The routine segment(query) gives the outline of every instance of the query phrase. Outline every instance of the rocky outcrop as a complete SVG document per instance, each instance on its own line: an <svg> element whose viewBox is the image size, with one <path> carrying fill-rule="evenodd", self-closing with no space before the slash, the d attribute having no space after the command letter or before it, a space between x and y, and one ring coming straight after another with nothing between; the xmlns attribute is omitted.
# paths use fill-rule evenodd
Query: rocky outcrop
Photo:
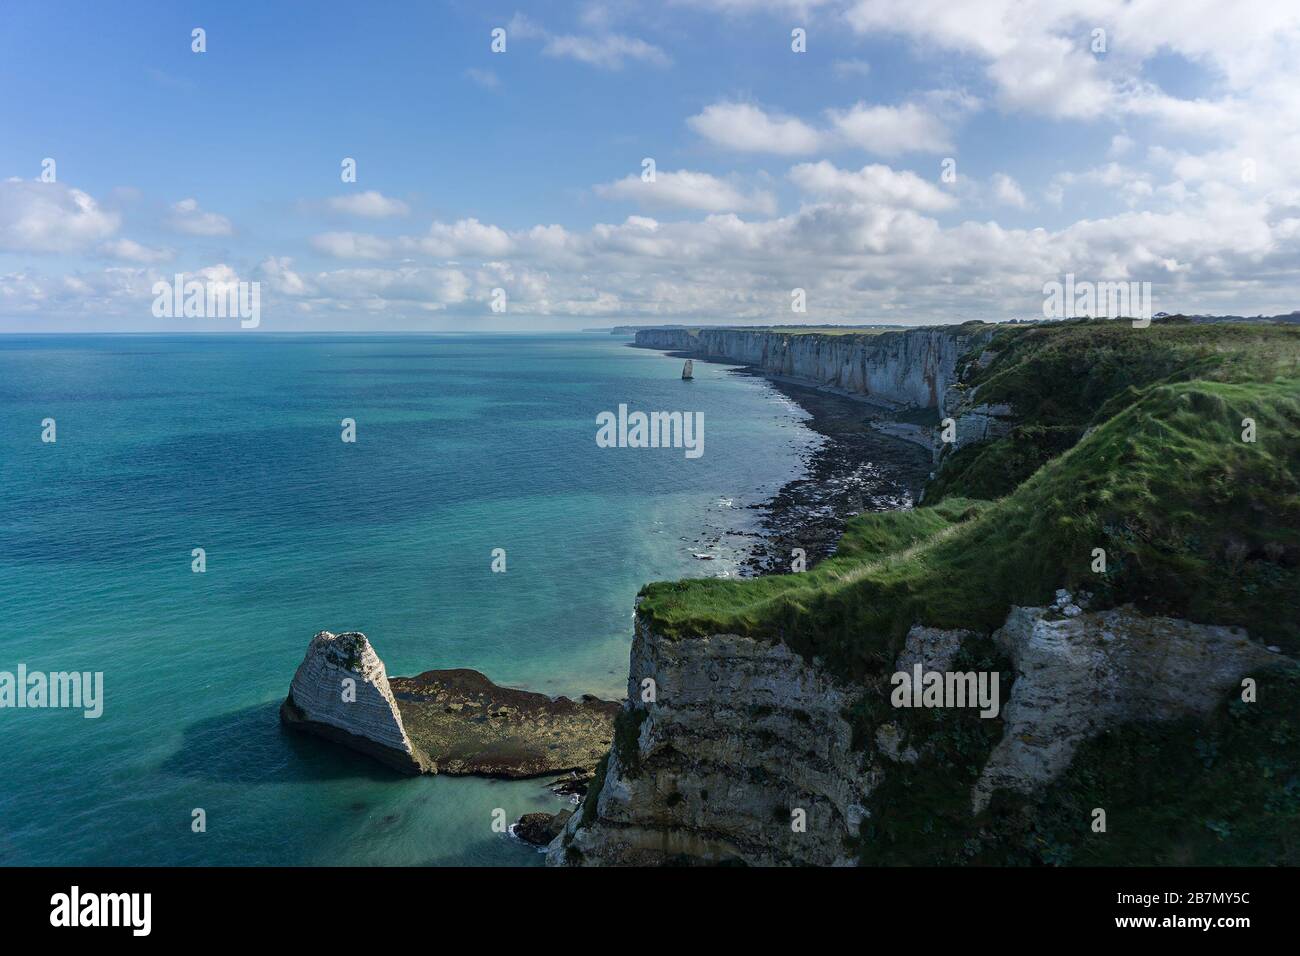
<svg viewBox="0 0 1300 956"><path fill-rule="evenodd" d="M843 715L855 698L854 692L783 646L730 634L676 641L663 638L638 619L631 657L629 696L603 780L586 798L596 804L575 815L548 851L549 864L656 864L680 861L766 865L791 863L825 865L850 862L845 840L856 836L872 781L864 754L852 748L852 728Z"/></svg>
<svg viewBox="0 0 1300 956"><path fill-rule="evenodd" d="M978 328L946 327L872 333L825 334L776 332L759 329L647 329L636 332L635 346L687 352L703 357L758 367L769 373L890 403L937 408L950 385L957 381L958 361L968 351L987 342L992 333Z"/></svg>
<svg viewBox="0 0 1300 956"><path fill-rule="evenodd" d="M322 631L314 635L279 713L284 724L346 745L374 757L403 773L416 774L434 769L432 761L409 739L382 662L363 633L353 632L338 634Z"/></svg>
<svg viewBox="0 0 1300 956"><path fill-rule="evenodd" d="M524 814L511 829L512 833L521 840L540 847L546 846L560 834L573 813L566 809L553 814L538 812Z"/></svg>
<svg viewBox="0 0 1300 956"><path fill-rule="evenodd" d="M1028 794L1053 780L1066 769L1079 745L1109 728L1128 721L1162 721L1206 715L1251 669L1271 666L1277 659L1238 628L1211 626L1165 617L1147 617L1129 606L1088 614L1067 595L1058 594L1057 608L1013 608L1004 626L993 635L994 642L1011 658L1016 671L1011 696L1004 709L1005 731L973 789L973 811L980 812L998 787Z"/></svg>
<svg viewBox="0 0 1300 956"><path fill-rule="evenodd" d="M415 677L392 678L393 692L412 741L433 759L438 773L518 778L570 772L591 773L608 748L619 704L586 695L577 700L498 686L478 671L465 669L427 671Z"/></svg>
<svg viewBox="0 0 1300 956"><path fill-rule="evenodd" d="M584 695L579 701L495 685L485 675L470 669L433 670L414 677L387 677L384 666L364 634L354 632L336 635L323 630L313 638L280 712L285 725L339 742L372 756L402 772L518 778L568 773L576 784L590 777L609 744L619 704Z"/></svg>

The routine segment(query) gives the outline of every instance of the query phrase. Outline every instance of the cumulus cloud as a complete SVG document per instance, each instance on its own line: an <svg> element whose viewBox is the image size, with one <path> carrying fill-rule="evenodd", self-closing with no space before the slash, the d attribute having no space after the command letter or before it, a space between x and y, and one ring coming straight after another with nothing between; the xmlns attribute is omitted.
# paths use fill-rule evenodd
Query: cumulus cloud
<svg viewBox="0 0 1300 956"><path fill-rule="evenodd" d="M794 155L811 153L819 149L823 142L823 136L801 120L779 114L770 114L754 104L739 102L720 102L707 106L701 113L688 118L688 125L696 132L717 145L737 151Z"/></svg>
<svg viewBox="0 0 1300 956"><path fill-rule="evenodd" d="M654 182L645 182L640 175L633 174L614 182L595 186L595 193L603 198L631 201L647 207L668 207L699 210L708 212L741 211L756 211L770 214L775 211L775 199L769 192L757 191L746 193L724 180L706 173L682 170L657 172Z"/></svg>
<svg viewBox="0 0 1300 956"><path fill-rule="evenodd" d="M387 197L377 191L370 190L328 198L327 205L334 212L367 218L381 218L405 216L409 213L409 206L400 200Z"/></svg>
<svg viewBox="0 0 1300 956"><path fill-rule="evenodd" d="M232 235L234 230L231 221L223 215L202 210L197 200L193 198L187 198L172 204L168 223L175 231L189 235L211 237Z"/></svg>
<svg viewBox="0 0 1300 956"><path fill-rule="evenodd" d="M0 249L15 252L48 253L65 253L78 251L95 242L113 236L119 225L119 216L102 209L93 197L78 189L55 183L8 179L0 183Z"/></svg>
<svg viewBox="0 0 1300 956"><path fill-rule="evenodd" d="M933 113L915 104L905 104L901 106L870 105L859 102L847 110L831 111L829 115L832 127L843 142L880 155L891 156L912 152L927 152L932 153L952 150L952 143L944 123Z"/></svg>
<svg viewBox="0 0 1300 956"><path fill-rule="evenodd" d="M957 203L951 195L909 171L896 171L885 165L876 164L864 166L856 171L840 169L825 160L815 163L798 164L790 170L789 177L803 192L821 197L872 203L880 205L931 211L947 210Z"/></svg>
<svg viewBox="0 0 1300 956"><path fill-rule="evenodd" d="M700 113L688 119L688 125L696 132L718 146L735 151L784 155L804 155L832 148L855 148L885 156L914 152L939 152L953 149L947 122L934 108L918 103L907 103L900 105L875 105L859 102L848 108L827 110L824 124L815 127L798 118L770 112L753 103L722 101L708 106Z"/></svg>
<svg viewBox="0 0 1300 956"><path fill-rule="evenodd" d="M324 254L345 259L380 259L409 254L422 254L435 257L456 257L460 256L493 257L507 255L513 250L514 242L506 232L497 226L485 225L474 218L466 218L450 224L435 221L426 234L415 236L383 237L357 232L329 232L313 236L310 241L313 247Z"/></svg>
<svg viewBox="0 0 1300 956"><path fill-rule="evenodd" d="M935 185L909 172L876 165L846 171L824 161L794 165L788 177L808 200L790 214L753 218L725 211L683 221L636 215L576 232L552 225L510 230L468 220L441 227L439 244L423 236L390 241L392 255L424 254L434 260L463 252L471 234L489 238L479 252L500 252L471 270L436 260L427 267L461 269L467 278L465 306L475 315L492 284L508 289L513 313L635 319L778 321L788 317L790 287L809 290L809 321L902 320L928 322L1035 315L1041 306L1042 284L1067 272L1101 281L1135 279L1153 282L1157 301L1174 308L1206 309L1249 286L1258 300L1287 302L1300 254L1300 190L1252 199L1215 181L1186 187L1182 201L1163 210L1136 209L1057 228L1007 228L993 221L943 225L932 215L952 208L953 199ZM1102 166L1086 174L1095 185L1129 182L1126 172ZM1015 206L1014 179L991 178L991 195Z"/></svg>
<svg viewBox="0 0 1300 956"><path fill-rule="evenodd" d="M394 244L390 239L353 232L328 232L311 237L310 244L318 251L337 258L372 259L379 259L391 256L394 252Z"/></svg>
<svg viewBox="0 0 1300 956"><path fill-rule="evenodd" d="M947 0L855 0L844 13L848 25L860 35L894 34L913 39L922 50L958 51L980 60L1004 107L1063 118L1094 119L1135 114L1178 126L1203 129L1232 119L1232 97L1219 102L1173 98L1140 77L1143 63L1160 52L1173 53L1208 66L1234 90L1245 90L1293 64L1300 9L1290 0L1261 0L1251 5L1249 16L1242 16L1234 4L1197 3L1194 16L1168 0L972 0L955 5Z"/></svg>
<svg viewBox="0 0 1300 956"><path fill-rule="evenodd" d="M991 180L994 201L1000 205L1012 207L1018 209L1026 209L1029 205L1026 195L1015 179L1004 173L996 173Z"/></svg>

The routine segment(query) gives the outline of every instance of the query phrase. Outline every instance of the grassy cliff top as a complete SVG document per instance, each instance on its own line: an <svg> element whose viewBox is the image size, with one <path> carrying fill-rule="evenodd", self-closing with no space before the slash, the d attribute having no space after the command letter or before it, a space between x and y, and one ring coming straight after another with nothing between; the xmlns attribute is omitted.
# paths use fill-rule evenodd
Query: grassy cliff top
<svg viewBox="0 0 1300 956"><path fill-rule="evenodd" d="M949 476L937 503L910 511L865 515L851 521L837 555L805 573L744 580L707 579L652 584L643 589L640 613L668 637L731 632L781 640L849 677L881 672L891 666L905 633L914 623L990 631L1002 623L1010 606L1048 604L1057 587L1092 591L1096 608L1131 602L1146 610L1208 623L1245 626L1252 636L1296 652L1300 642L1300 329L1277 326L1156 325L1136 330L1124 323L1088 322L1001 330L991 346L999 357L978 374L979 398L1009 402L1031 429L1072 429L1048 460L1018 464L1028 473L1009 488L990 481L991 468L974 468L979 455L1037 444L1033 432L966 450L977 454ZM1243 441L1244 418L1255 422L1255 442ZM1106 571L1093 572L1097 547L1105 551Z"/></svg>

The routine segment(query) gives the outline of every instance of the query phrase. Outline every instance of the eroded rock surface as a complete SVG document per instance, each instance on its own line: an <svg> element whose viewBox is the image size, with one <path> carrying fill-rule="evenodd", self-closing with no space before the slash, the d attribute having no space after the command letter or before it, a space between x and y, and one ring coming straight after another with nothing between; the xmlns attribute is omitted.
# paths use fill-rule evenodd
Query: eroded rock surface
<svg viewBox="0 0 1300 956"><path fill-rule="evenodd" d="M1016 677L1003 714L1007 726L971 794L974 811L982 810L998 787L1028 793L1052 781L1067 768L1080 744L1110 727L1126 721L1161 721L1208 714L1251 669L1270 666L1276 659L1241 629L1197 624L1180 619L1145 616L1129 606L1087 614L1069 599L1058 595L1059 614L1047 608L1013 608L1004 626L993 635L994 642L1012 659Z"/></svg>
<svg viewBox="0 0 1300 956"><path fill-rule="evenodd" d="M605 773L547 852L550 865L628 865L741 862L752 865L851 864L872 794L893 773L913 772L935 741L910 741L902 721L891 714L856 740L845 716L867 688L844 684L785 647L728 634L672 640L656 634L638 618L631 660L628 709L621 715ZM1081 742L1125 722L1205 716L1246 676L1275 665L1278 658L1238 629L1144 615L1129 607L1090 612L1087 597L1060 593L1051 608L1014 608L993 639L1015 668L1010 697L1001 712L1005 727L972 791L971 816L981 813L998 787L1029 794L1042 789L1068 766ZM951 671L961 646L977 632L913 626L895 664L899 670ZM806 833L791 827L793 809L806 812ZM655 701L642 703L643 679L654 680Z"/></svg>
<svg viewBox="0 0 1300 956"><path fill-rule="evenodd" d="M280 713L285 724L346 745L377 758L400 772L415 774L433 769L430 759L412 743L407 734L383 664L364 634L355 631L339 634L323 631L316 634L295 674Z"/></svg>
<svg viewBox="0 0 1300 956"><path fill-rule="evenodd" d="M871 781L863 753L853 751L851 727L843 715L853 701L852 692L784 646L728 634L676 641L663 638L638 619L629 672L629 704L601 786L587 795L596 805L579 811L547 852L549 864L657 864L684 861L717 863L737 861L752 865L799 864L831 865L851 862L846 840L857 835ZM654 702L642 702L646 679L654 681ZM802 811L805 829L797 828L795 810Z"/></svg>

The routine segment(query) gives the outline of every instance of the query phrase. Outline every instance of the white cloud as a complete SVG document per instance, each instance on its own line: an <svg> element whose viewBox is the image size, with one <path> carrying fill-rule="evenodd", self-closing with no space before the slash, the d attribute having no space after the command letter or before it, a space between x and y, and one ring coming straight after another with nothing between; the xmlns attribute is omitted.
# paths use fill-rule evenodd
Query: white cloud
<svg viewBox="0 0 1300 956"><path fill-rule="evenodd" d="M368 218L383 218L403 216L409 214L409 206L400 200L389 198L373 190L328 198L327 205L334 212Z"/></svg>
<svg viewBox="0 0 1300 956"><path fill-rule="evenodd" d="M597 32L586 34L556 34L520 13L516 13L507 26L507 45L512 40L544 40L542 54L553 57L572 59L601 69L620 70L630 61L661 67L671 64L671 58L664 50L642 39L611 32L604 28L609 18L601 16L583 18L589 26L598 26Z"/></svg>
<svg viewBox="0 0 1300 956"><path fill-rule="evenodd" d="M1117 159L1125 155L1131 151L1135 144L1133 138L1124 133L1117 133L1112 138L1107 154L1109 158Z"/></svg>
<svg viewBox="0 0 1300 956"><path fill-rule="evenodd" d="M507 233L497 226L484 224L475 218L468 218L449 224L434 221L427 235L418 241L419 248L427 254L440 257L471 256L495 257L509 255L513 248L513 242Z"/></svg>
<svg viewBox="0 0 1300 956"><path fill-rule="evenodd" d="M823 162L796 164L789 178L810 200L792 214L751 220L729 211L678 222L638 215L578 232L548 225L508 232L483 223L462 226L460 239L437 251L425 236L389 242L392 255L461 253L470 233L494 237L480 251L510 250L484 261L466 272L466 302L447 306L481 314L480 296L495 282L508 290L514 314L707 321L780 321L788 316L790 287L809 290L809 321L899 320L928 322L1035 315L1041 307L1042 284L1067 272L1100 280L1137 279L1153 282L1158 308L1212 311L1216 303L1229 303L1228 310L1247 311L1242 290L1249 290L1251 305L1262 311L1293 301L1296 261L1300 261L1300 190L1252 199L1213 180L1185 189L1182 203L1161 211L1137 210L1087 219L1058 229L1004 227L995 222L966 221L946 228L928 214L948 208L946 193L912 173L875 165L846 171ZM1133 180L1125 169L1102 166L1085 173L1089 183L1122 196ZM990 195L1014 202L1013 180L990 179Z"/></svg>
<svg viewBox="0 0 1300 956"><path fill-rule="evenodd" d="M888 166L877 164L864 166L858 171L841 170L825 160L815 163L798 164L790 170L789 177L803 192L821 197L927 211L939 211L951 208L957 203L951 195L909 171L894 171Z"/></svg>
<svg viewBox="0 0 1300 956"><path fill-rule="evenodd" d="M102 254L115 259L143 264L150 264L170 260L175 255L171 249L155 249L147 247L127 238L121 238L102 243L99 248Z"/></svg>
<svg viewBox="0 0 1300 956"><path fill-rule="evenodd" d="M832 126L842 141L880 155L891 156L912 152L934 153L953 149L952 143L942 122L936 115L913 103L898 106L870 105L860 102L849 109L828 113Z"/></svg>
<svg viewBox="0 0 1300 956"><path fill-rule="evenodd" d="M688 119L688 125L698 133L719 146L739 151L797 155L814 152L822 146L823 136L799 119L766 112L753 104L738 102L719 102L708 106L699 114Z"/></svg>
<svg viewBox="0 0 1300 956"><path fill-rule="evenodd" d="M233 234L233 226L229 219L222 215L202 210L197 200L193 198L187 198L172 204L169 225L178 232L198 236L228 236Z"/></svg>
<svg viewBox="0 0 1300 956"><path fill-rule="evenodd" d="M605 34L593 36L561 35L549 37L542 51L548 56L570 58L602 69L619 70L630 60L663 67L671 64L671 58L660 48L639 39L616 34Z"/></svg>
<svg viewBox="0 0 1300 956"><path fill-rule="evenodd" d="M1027 197L1015 179L1005 173L996 173L991 180L994 201L1001 205L1013 207L1019 209L1026 209L1029 205Z"/></svg>
<svg viewBox="0 0 1300 956"><path fill-rule="evenodd" d="M55 183L8 179L0 183L0 249L15 252L48 253L65 253L78 251L92 243L112 236L118 228L119 218L116 214L102 210L94 198L80 190Z"/></svg>
<svg viewBox="0 0 1300 956"><path fill-rule="evenodd" d="M311 237L310 244L318 251L337 258L372 259L381 259L394 255L394 245L392 241L384 238L353 232L329 232Z"/></svg>
<svg viewBox="0 0 1300 956"><path fill-rule="evenodd" d="M1132 206L1154 194L1154 187L1149 176L1143 172L1117 162L1111 162L1078 172L1064 172L1053 177L1048 188L1048 198L1055 204L1059 204L1063 199L1066 189L1081 185L1095 188L1121 198L1127 205Z"/></svg>
<svg viewBox="0 0 1300 956"><path fill-rule="evenodd" d="M848 108L826 110L826 126L817 128L797 118L765 111L762 107L750 103L725 101L712 104L687 121L691 128L718 146L737 151L786 155L803 155L826 149L855 148L885 156L914 152L939 152L953 149L946 120L939 115L939 110L953 116L969 108L973 100L954 94L934 99L938 110L919 103L906 103L898 106L875 105L859 102Z"/></svg>
<svg viewBox="0 0 1300 956"><path fill-rule="evenodd" d="M271 290L289 296L304 296L314 291L301 275L293 269L293 260L287 257L269 257L259 264L257 271L258 280L268 285Z"/></svg>
<svg viewBox="0 0 1300 956"><path fill-rule="evenodd" d="M621 180L595 186L595 193L603 198L632 201L648 207L660 206L714 212L733 211L756 211L770 214L775 211L775 199L769 192L757 191L747 194L726 181L706 173L681 170L657 172L654 182L644 182L640 175L632 174Z"/></svg>
<svg viewBox="0 0 1300 956"><path fill-rule="evenodd" d="M485 225L473 217L448 224L434 221L426 235L389 238L354 232L329 232L313 236L309 242L318 251L336 258L377 260L401 255L418 254L442 258L465 256L478 257L494 257L508 255L513 251L514 243L508 234L497 226Z"/></svg>
<svg viewBox="0 0 1300 956"><path fill-rule="evenodd" d="M1056 117L1098 119L1130 114L1146 115L1171 123L1202 128L1231 118L1231 102L1180 100L1139 79L1144 62L1158 53L1173 53L1209 67L1234 90L1246 90L1265 77L1283 75L1294 63L1295 46L1300 27L1300 8L1291 0L1256 0L1245 16L1235 4L1200 1L1189 6L1165 0L968 0L956 5L946 0L855 0L844 15L851 28L862 35L895 34L913 39L922 50L958 51L982 61L1004 107ZM1093 30L1105 31L1106 51L1093 53Z"/></svg>

